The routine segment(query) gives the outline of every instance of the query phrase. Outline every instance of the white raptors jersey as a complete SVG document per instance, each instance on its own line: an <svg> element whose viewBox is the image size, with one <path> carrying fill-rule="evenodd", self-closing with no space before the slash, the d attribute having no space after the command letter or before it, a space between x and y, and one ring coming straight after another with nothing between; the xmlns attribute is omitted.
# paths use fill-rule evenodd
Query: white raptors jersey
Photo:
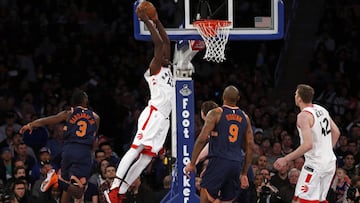
<svg viewBox="0 0 360 203"><path fill-rule="evenodd" d="M175 92L175 88L174 79L172 75L171 70L168 68L161 67L159 73L150 76L150 72L149 68L145 73L144 76L149 85L150 93L151 97L148 103L148 105L152 105L157 108L158 111L162 113L165 117L169 116L170 113L172 109L172 101L174 98Z"/></svg>
<svg viewBox="0 0 360 203"><path fill-rule="evenodd" d="M318 105L314 104L313 103L313 107L307 107L302 110L306 111L312 114L314 118L314 123L311 129L312 133L313 145L312 149L304 154L307 166L308 164L315 169L322 171L327 170L330 164L336 162L336 157L333 151L332 138L330 126L330 117L328 111L324 108ZM303 141L302 134L299 128L298 128L301 144Z"/></svg>

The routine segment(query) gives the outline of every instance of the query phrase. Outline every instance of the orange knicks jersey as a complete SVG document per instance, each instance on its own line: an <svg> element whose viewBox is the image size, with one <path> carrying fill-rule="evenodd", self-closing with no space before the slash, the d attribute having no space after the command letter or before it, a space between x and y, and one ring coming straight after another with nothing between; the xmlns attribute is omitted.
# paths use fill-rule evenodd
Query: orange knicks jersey
<svg viewBox="0 0 360 203"><path fill-rule="evenodd" d="M92 111L85 108L78 107L74 107L73 110L72 114L70 118L66 124L65 131L65 135L66 142L79 143L81 144L92 145L95 138L95 136L97 128L96 121Z"/></svg>
<svg viewBox="0 0 360 203"><path fill-rule="evenodd" d="M161 67L159 73L150 76L150 72L149 69L145 72L144 76L149 85L150 93L151 97L148 103L149 107L151 105L153 106L166 117L170 114L172 107L172 101L174 98L175 92L175 88L174 79L170 69L168 68Z"/></svg>

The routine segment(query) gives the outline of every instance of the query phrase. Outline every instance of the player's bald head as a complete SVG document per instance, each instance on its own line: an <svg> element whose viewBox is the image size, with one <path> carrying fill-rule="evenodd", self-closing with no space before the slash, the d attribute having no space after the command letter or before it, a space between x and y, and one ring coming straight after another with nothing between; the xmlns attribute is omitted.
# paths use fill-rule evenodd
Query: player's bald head
<svg viewBox="0 0 360 203"><path fill-rule="evenodd" d="M223 100L232 104L236 104L239 99L240 99L239 91L238 90L235 86L231 85L227 87L226 87L223 93Z"/></svg>

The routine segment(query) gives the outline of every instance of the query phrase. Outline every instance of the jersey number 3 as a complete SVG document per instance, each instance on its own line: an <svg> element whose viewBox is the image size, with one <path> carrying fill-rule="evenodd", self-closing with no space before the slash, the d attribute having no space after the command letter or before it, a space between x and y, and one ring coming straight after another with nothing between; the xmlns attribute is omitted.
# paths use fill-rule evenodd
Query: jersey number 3
<svg viewBox="0 0 360 203"><path fill-rule="evenodd" d="M232 142L236 142L238 138L239 128L237 125L233 124L231 124L229 128L229 132L230 136L228 136L229 141Z"/></svg>
<svg viewBox="0 0 360 203"><path fill-rule="evenodd" d="M84 121L81 120L77 122L77 124L79 128L80 129L76 131L76 135L79 137L81 137L85 136L87 128L87 123Z"/></svg>

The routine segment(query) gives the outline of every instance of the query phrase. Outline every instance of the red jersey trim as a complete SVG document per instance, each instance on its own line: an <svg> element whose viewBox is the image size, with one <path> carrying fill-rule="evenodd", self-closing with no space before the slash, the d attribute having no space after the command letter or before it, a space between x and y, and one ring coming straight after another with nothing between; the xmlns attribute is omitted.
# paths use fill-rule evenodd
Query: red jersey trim
<svg viewBox="0 0 360 203"><path fill-rule="evenodd" d="M155 109L156 112L157 110L157 108L151 105L150 106L150 112L143 126L142 125L142 129L143 131L146 127L150 119L151 115Z"/></svg>
<svg viewBox="0 0 360 203"><path fill-rule="evenodd" d="M154 156L158 155L150 150L152 150L152 147L150 146L144 146L144 149L140 152L143 154L154 157ZM132 143L131 148L136 149L140 146L133 144Z"/></svg>

